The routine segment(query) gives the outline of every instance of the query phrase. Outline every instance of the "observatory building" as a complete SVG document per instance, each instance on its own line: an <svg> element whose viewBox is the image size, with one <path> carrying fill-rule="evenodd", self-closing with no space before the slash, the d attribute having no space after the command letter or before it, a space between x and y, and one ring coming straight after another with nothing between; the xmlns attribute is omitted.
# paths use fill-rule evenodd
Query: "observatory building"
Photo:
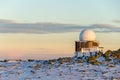
<svg viewBox="0 0 120 80"><path fill-rule="evenodd" d="M84 29L86 30L82 30L79 36L79 41L75 41L75 56L80 57L84 55L85 56L89 56L94 55L100 51L102 51L103 47L99 47L99 43L100 42L96 41L96 36L94 31L93 33L93 31L89 29Z"/></svg>

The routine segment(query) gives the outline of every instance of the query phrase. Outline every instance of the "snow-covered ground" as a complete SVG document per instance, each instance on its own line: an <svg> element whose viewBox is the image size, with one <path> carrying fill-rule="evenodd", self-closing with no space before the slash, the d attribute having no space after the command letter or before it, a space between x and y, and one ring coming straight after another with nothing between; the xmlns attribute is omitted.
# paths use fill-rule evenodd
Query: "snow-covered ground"
<svg viewBox="0 0 120 80"><path fill-rule="evenodd" d="M86 62L82 63L76 63L72 64L68 62L61 64L57 63L53 65L54 64L49 64L41 65L41 62L37 62L35 61L31 62L27 61L23 61L19 62L20 61L16 62L0 62L0 80L89 80L87 79L92 80L120 80L120 65L116 64L118 65L111 64L107 65L98 65L100 66L89 64L84 63ZM35 66L38 65L38 67Z"/></svg>

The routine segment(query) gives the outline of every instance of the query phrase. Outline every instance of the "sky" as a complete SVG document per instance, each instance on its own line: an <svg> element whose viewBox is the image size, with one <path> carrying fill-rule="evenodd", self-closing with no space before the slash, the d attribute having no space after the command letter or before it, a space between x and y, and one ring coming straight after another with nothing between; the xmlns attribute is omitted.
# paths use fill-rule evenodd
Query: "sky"
<svg viewBox="0 0 120 80"><path fill-rule="evenodd" d="M109 49L114 50L120 48L120 36L119 38L120 32L120 0L0 0L0 59L10 59L19 58L26 59L30 58L37 59L46 59L69 56L73 56L74 54L74 41L79 40L79 35L81 30L84 29L91 29L95 32L97 37L96 40L100 41L101 45L102 46L107 50Z"/></svg>

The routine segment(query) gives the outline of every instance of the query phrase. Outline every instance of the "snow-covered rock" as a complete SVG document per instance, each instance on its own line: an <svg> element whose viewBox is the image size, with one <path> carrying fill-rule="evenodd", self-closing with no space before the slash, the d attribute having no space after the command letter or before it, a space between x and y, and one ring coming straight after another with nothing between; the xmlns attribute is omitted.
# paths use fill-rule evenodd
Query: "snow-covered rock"
<svg viewBox="0 0 120 80"><path fill-rule="evenodd" d="M82 79L87 80L87 79L100 80L105 80L120 79L120 64L116 64L102 65L95 65L89 64L85 62L81 63L77 63L77 62L73 64L74 63L68 62L67 62L60 64L57 62L56 62L53 64L44 64L43 61L36 61L38 62L34 61L31 62L27 61L23 61L19 62L0 62L0 80L84 80ZM40 69L35 69L35 67L38 63L40 65L39 68ZM100 60L102 60L101 58Z"/></svg>

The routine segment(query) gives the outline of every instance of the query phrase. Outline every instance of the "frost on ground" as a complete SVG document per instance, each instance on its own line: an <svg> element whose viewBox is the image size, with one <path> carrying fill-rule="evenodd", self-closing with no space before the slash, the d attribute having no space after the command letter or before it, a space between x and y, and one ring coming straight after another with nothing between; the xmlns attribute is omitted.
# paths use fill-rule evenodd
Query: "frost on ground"
<svg viewBox="0 0 120 80"><path fill-rule="evenodd" d="M21 60L12 62L10 61L1 61L0 64L0 80L120 80L120 49L116 51L111 51L109 50L103 54L103 53L100 52L92 56L72 57L61 58L49 60L33 60L29 59L28 61L23 61Z"/></svg>
<svg viewBox="0 0 120 80"><path fill-rule="evenodd" d="M116 79L116 80L120 79L120 65L116 64L118 65L111 64L107 65L94 65L90 64L83 62L85 63L74 63L66 62L61 64L57 63L53 64L43 64L42 61L38 62L39 61L31 61L33 62L26 61L22 61L20 62L0 62L0 80L85 80L89 79L96 80L109 80Z"/></svg>

